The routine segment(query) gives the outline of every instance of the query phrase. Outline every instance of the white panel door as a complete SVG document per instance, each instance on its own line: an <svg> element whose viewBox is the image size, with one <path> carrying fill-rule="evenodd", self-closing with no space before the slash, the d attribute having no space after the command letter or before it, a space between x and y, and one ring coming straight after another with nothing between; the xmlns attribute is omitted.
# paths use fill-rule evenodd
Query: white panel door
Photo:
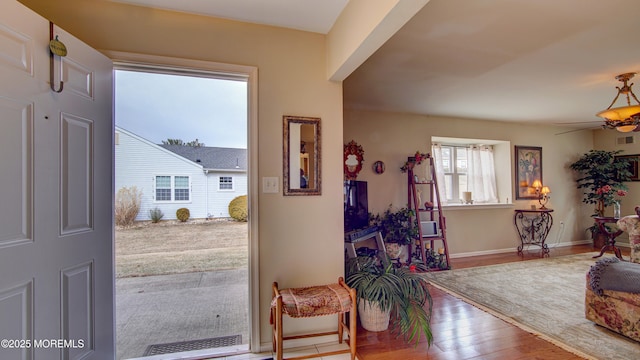
<svg viewBox="0 0 640 360"><path fill-rule="evenodd" d="M63 91L58 94L50 89L49 39L50 31L49 22L16 1L3 1L0 19L0 150L0 339L8 339L0 345L0 359L114 359L113 217L112 213L113 175L112 64L109 59L59 28L54 26L54 35L67 46L68 55L62 59L56 57L54 62L55 88L59 88L59 79L64 82Z"/></svg>

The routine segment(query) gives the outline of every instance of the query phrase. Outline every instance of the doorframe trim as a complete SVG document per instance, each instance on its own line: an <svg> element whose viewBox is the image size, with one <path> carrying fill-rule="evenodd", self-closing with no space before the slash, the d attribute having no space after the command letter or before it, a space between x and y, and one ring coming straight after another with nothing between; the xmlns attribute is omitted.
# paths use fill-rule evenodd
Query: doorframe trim
<svg viewBox="0 0 640 360"><path fill-rule="evenodd" d="M259 192L258 175L258 68L253 66L240 65L153 55L105 50L99 50L113 61L114 65L156 68L161 67L174 70L187 69L191 72L202 71L208 73L214 73L222 78L236 79L243 78L247 81L248 87L247 91L248 145L248 207L249 277L249 331L251 335L250 344L250 352L260 352L260 318L259 295L259 251L258 246L259 242L258 205Z"/></svg>

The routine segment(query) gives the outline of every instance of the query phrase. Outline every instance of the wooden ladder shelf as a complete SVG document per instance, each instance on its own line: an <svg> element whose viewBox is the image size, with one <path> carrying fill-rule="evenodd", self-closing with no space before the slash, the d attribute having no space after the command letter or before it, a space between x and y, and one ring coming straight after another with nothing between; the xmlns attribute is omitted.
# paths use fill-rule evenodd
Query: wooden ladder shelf
<svg viewBox="0 0 640 360"><path fill-rule="evenodd" d="M446 270L451 268L450 264L448 246L446 236L446 220L442 210L433 157L429 154L421 154L417 162L415 156L409 157L407 163L408 185L408 208L414 211L418 229L419 237L414 241L415 249L415 256L425 264L429 271ZM414 172L416 166L425 161L428 167L424 178L419 178Z"/></svg>

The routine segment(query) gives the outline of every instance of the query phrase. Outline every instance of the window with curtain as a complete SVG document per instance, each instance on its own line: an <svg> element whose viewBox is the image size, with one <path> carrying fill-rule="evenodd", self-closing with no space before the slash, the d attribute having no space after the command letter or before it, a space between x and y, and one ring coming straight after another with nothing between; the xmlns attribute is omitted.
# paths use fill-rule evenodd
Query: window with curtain
<svg viewBox="0 0 640 360"><path fill-rule="evenodd" d="M463 198L463 192L472 192L473 204L487 204L498 203L497 186L493 148L493 146L469 144L444 144L434 143L431 148L434 159L437 180L440 194L445 194L441 200L442 204L460 204Z"/></svg>

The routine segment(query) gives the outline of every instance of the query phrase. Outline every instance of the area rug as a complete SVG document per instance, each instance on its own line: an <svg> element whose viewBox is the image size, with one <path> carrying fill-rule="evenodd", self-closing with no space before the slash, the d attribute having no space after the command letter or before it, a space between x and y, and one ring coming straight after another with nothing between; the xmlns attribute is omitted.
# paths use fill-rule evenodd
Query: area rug
<svg viewBox="0 0 640 360"><path fill-rule="evenodd" d="M220 347L224 347L238 345L242 344L242 335L232 335L230 336L218 337L212 338L170 343L149 345L146 350L143 356L148 356L181 352L206 349Z"/></svg>
<svg viewBox="0 0 640 360"><path fill-rule="evenodd" d="M425 275L434 286L475 306L584 358L589 359L623 359L640 358L640 343L636 342L597 325L586 319L584 315L584 305L586 274L595 260L591 258L598 253L581 254L515 262L511 263L431 273Z"/></svg>

